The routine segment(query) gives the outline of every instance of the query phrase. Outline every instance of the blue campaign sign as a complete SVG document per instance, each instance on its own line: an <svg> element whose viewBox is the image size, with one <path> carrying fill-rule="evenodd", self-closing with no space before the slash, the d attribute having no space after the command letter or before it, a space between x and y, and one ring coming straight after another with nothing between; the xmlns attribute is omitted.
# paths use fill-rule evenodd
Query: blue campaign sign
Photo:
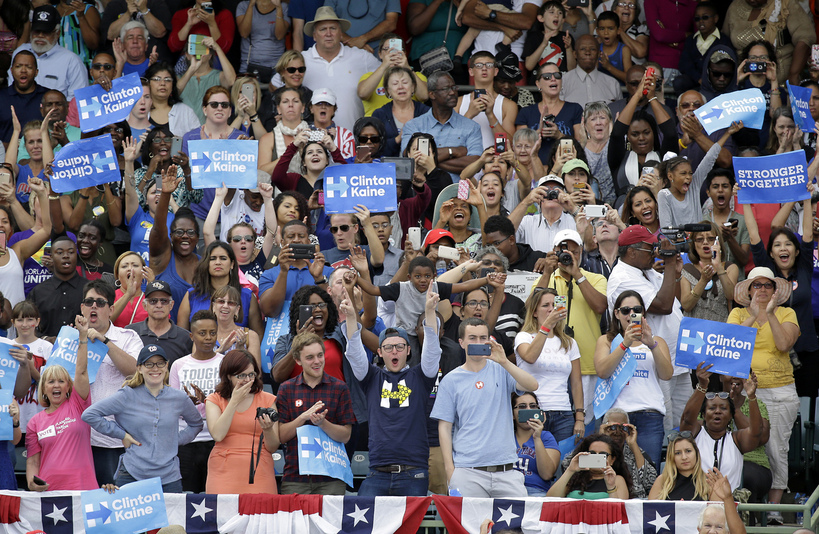
<svg viewBox="0 0 819 534"><path fill-rule="evenodd" d="M809 107L809 103L813 89L809 87L792 86L789 82L786 81L791 107L796 124L803 132L812 133L815 127L815 121L812 116Z"/></svg>
<svg viewBox="0 0 819 534"><path fill-rule="evenodd" d="M13 390L4 388L0 390L0 440L13 440L13 419L9 412L9 407L13 399Z"/></svg>
<svg viewBox="0 0 819 534"><path fill-rule="evenodd" d="M19 366L17 361L10 355L9 350L15 346L14 344L0 343L0 387L3 390L8 390L13 391Z"/></svg>
<svg viewBox="0 0 819 534"><path fill-rule="evenodd" d="M114 123L126 120L130 113L131 109L143 94L143 90L139 76L135 72L113 80L111 90L106 92L100 85L96 84L76 90L76 99L82 132L90 132Z"/></svg>
<svg viewBox="0 0 819 534"><path fill-rule="evenodd" d="M191 182L194 189L221 187L223 182L228 188L251 189L257 188L257 173L258 141L242 140L215 139L211 140L193 140L188 143L191 169Z"/></svg>
<svg viewBox="0 0 819 534"><path fill-rule="evenodd" d="M774 155L750 158L742 157L733 157L733 164L737 183L739 187L738 200L740 204L763 203L783 203L803 200L811 197L807 187L807 164L804 150L798 150Z"/></svg>
<svg viewBox="0 0 819 534"><path fill-rule="evenodd" d="M121 178L118 162L110 133L101 136L74 141L65 146L55 156L53 163L53 174L50 182L52 191L59 193L66 193L84 188L112 182L119 182Z"/></svg>
<svg viewBox="0 0 819 534"><path fill-rule="evenodd" d="M268 317L266 321L265 332L261 342L262 370L268 373L272 371L273 363L273 357L277 340L282 335L289 334L289 311L291 302L288 300L283 303L282 310L278 316L274 317Z"/></svg>
<svg viewBox="0 0 819 534"><path fill-rule="evenodd" d="M80 495L86 534L122 534L139 533L161 528L169 525L161 481L160 477L156 477L124 485L112 494L103 489L83 491Z"/></svg>
<svg viewBox="0 0 819 534"><path fill-rule="evenodd" d="M46 368L55 365L60 365L65 368L73 379L75 373L76 363L76 356L79 343L79 332L74 328L67 326L62 326L54 343L52 351L46 363ZM97 373L108 351L108 347L99 340L93 340L88 343L88 367L89 381L93 384Z"/></svg>
<svg viewBox="0 0 819 534"><path fill-rule="evenodd" d="M693 112L709 135L716 131L730 126L732 122L742 120L745 128L761 129L766 112L766 102L764 96L760 90L755 88L720 95Z"/></svg>
<svg viewBox="0 0 819 534"><path fill-rule="evenodd" d="M637 360L629 347L628 347L624 356L614 370L609 378L603 379L598 377L595 389L595 394L593 404L594 414L595 418L600 418L612 407L618 395L632 377L637 367ZM623 340L622 335L618 335L612 342L610 352L613 352Z"/></svg>
<svg viewBox="0 0 819 534"><path fill-rule="evenodd" d="M332 477L344 481L348 486L353 487L353 477L350 464L344 444L332 439L321 428L311 425L303 425L297 429L297 435L299 466L299 475L320 475Z"/></svg>
<svg viewBox="0 0 819 534"><path fill-rule="evenodd" d="M757 332L756 328L686 317L681 322L676 354L676 365L694 370L700 362L713 365L709 372L748 379Z"/></svg>
<svg viewBox="0 0 819 534"><path fill-rule="evenodd" d="M396 175L394 163L375 163L371 164L353 164L332 166L327 168L324 173L324 190L325 210L326 214L349 213L355 213L354 207L358 205L365 205L372 213L393 211L397 210Z"/></svg>

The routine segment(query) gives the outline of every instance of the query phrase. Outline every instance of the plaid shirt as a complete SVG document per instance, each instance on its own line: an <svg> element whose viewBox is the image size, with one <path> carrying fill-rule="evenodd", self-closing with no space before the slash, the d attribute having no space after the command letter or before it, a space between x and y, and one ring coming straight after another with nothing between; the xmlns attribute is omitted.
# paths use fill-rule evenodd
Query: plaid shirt
<svg viewBox="0 0 819 534"><path fill-rule="evenodd" d="M316 387L312 388L304 383L303 373L285 382L279 388L277 399L277 405L279 412L279 422L284 423L292 421L319 401L323 401L327 410L326 420L332 423L342 425L357 423L354 415L348 387L345 383L325 373L322 380ZM297 437L285 443L285 464L283 476L283 481L307 483L316 480L317 476L299 476ZM318 476L320 480L328 477Z"/></svg>

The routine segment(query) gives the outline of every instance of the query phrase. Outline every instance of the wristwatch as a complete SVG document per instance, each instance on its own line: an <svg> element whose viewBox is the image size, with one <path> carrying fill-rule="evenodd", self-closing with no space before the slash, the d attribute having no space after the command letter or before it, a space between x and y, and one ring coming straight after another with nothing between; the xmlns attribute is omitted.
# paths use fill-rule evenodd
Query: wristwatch
<svg viewBox="0 0 819 534"><path fill-rule="evenodd" d="M105 335L103 342L106 346L110 341L110 339L106 336Z"/></svg>
<svg viewBox="0 0 819 534"><path fill-rule="evenodd" d="M495 10L491 10L489 15L488 18L489 21L494 22L497 20L497 13Z"/></svg>

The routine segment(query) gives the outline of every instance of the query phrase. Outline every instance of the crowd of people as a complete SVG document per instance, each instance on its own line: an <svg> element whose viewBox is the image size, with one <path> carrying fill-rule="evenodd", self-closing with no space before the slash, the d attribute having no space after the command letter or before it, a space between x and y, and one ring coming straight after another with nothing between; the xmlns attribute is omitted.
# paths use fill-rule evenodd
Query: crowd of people
<svg viewBox="0 0 819 534"><path fill-rule="evenodd" d="M160 476L166 492L344 494L341 480L299 473L297 429L313 425L352 451L368 449L370 472L359 489L362 495L550 496L725 500L738 488L749 488L753 501L779 503L788 485L788 444L801 397L817 397L819 294L815 294L816 132L802 131L795 123L784 82L810 89L809 113L819 121L819 65L811 51L819 32L819 11L793 0L670 0L542 1L418 0L363 3L352 0L110 0L63 2L4 0L0 9L0 62L9 82L0 110L0 328L20 364L13 406L14 441L27 447L27 488L34 491L86 489ZM757 328L750 379L717 376L702 364L694 372L676 364L677 338L683 316ZM326 214L323 175L329 166L379 162L394 156L409 159L411 172L398 177L396 211L378 212L359 204L354 213ZM732 158L805 151L810 200L778 204L739 204ZM205 139L258 140L258 180L255 188L199 188L192 170L188 143ZM52 161L71 142L110 133L122 180L62 193L51 191ZM94 84L109 92L113 79L133 73L141 77L142 93L126 120L83 133L75 91ZM719 95L754 86L767 98L761 130L739 122L708 135L693 112ZM53 343L65 325L78 330L76 370L47 364ZM595 387L625 367L632 371L602 418L595 418ZM539 281L522 293L506 286L509 273L538 272ZM89 381L88 344L108 348L102 364ZM281 318L285 329L268 349L265 319ZM0 455L0 481L16 490L12 463ZM284 447L284 472L277 483L271 453ZM562 459L557 450L568 442L575 452Z"/></svg>

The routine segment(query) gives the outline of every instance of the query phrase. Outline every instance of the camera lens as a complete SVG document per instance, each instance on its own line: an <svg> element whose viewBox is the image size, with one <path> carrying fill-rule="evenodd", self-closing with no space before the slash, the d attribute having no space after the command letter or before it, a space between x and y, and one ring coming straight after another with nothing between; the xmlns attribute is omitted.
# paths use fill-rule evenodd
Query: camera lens
<svg viewBox="0 0 819 534"><path fill-rule="evenodd" d="M573 261L573 259L570 253L566 251L561 251L558 255L558 261L562 264L568 266L572 265Z"/></svg>

